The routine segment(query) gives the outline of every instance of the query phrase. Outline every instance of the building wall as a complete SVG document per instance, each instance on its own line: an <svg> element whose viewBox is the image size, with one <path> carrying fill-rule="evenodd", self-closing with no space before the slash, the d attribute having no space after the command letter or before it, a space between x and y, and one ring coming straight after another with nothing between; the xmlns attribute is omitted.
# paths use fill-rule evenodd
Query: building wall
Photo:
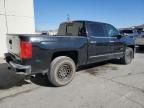
<svg viewBox="0 0 144 108"><path fill-rule="evenodd" d="M35 33L35 29L34 16L34 5L33 0L0 0L0 57L3 57L3 55L6 51L7 53L6 44L6 34L31 34Z"/></svg>

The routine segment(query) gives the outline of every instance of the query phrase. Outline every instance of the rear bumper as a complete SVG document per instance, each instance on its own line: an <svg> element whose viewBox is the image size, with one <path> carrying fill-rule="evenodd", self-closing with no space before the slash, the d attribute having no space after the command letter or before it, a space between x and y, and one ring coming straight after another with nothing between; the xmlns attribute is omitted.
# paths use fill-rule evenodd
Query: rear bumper
<svg viewBox="0 0 144 108"><path fill-rule="evenodd" d="M10 53L5 53L5 60L7 63L9 67L9 69L13 69L16 73L17 74L32 75L40 73L46 74L47 72L48 74L49 68L48 66L50 65L46 65L49 63L42 61L38 61L38 62L35 60L23 60L17 57ZM46 60L47 62L47 59Z"/></svg>
<svg viewBox="0 0 144 108"><path fill-rule="evenodd" d="M32 74L32 69L30 65L22 65L20 61L19 60L15 60L17 59L13 57L10 53L6 53L5 55L5 59L8 65L9 69L10 69L14 70L17 74L21 74L28 75Z"/></svg>
<svg viewBox="0 0 144 108"><path fill-rule="evenodd" d="M31 66L26 66L14 63L15 62L10 61L8 64L10 68L14 70L14 71L18 73L22 73L26 75L30 75L31 73ZM20 72L20 70L21 70L21 71Z"/></svg>

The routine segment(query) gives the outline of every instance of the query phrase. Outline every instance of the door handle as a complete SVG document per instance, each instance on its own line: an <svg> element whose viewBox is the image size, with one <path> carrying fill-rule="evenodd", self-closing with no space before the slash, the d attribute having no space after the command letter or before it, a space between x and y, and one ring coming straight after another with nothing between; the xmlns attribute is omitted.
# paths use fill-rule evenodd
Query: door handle
<svg viewBox="0 0 144 108"><path fill-rule="evenodd" d="M94 41L90 41L91 44L96 44L98 42Z"/></svg>
<svg viewBox="0 0 144 108"><path fill-rule="evenodd" d="M112 43L116 41L110 41Z"/></svg>

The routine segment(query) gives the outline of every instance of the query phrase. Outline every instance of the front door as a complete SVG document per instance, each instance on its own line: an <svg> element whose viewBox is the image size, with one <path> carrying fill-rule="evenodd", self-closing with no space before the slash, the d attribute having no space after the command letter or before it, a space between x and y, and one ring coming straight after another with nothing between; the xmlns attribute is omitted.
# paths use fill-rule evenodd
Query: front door
<svg viewBox="0 0 144 108"><path fill-rule="evenodd" d="M118 38L117 36L120 35L118 30L116 28L109 24L106 24L107 35L110 37L110 43L109 44L111 48L111 53L114 55L118 55L123 53L125 49L124 50L125 46L124 48L125 45L123 41L122 42L122 38Z"/></svg>
<svg viewBox="0 0 144 108"><path fill-rule="evenodd" d="M109 44L110 38L106 35L104 27L104 24L98 23L92 23L94 22L90 23L90 22L85 25L87 25L88 35L88 63L93 63L105 60L107 60L107 55L109 54L111 50L110 51L110 46Z"/></svg>

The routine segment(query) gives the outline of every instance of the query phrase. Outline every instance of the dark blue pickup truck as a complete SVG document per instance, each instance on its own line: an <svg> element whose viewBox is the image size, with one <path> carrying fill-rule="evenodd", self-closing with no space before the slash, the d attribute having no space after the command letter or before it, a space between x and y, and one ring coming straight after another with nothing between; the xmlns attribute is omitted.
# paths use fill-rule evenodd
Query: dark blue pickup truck
<svg viewBox="0 0 144 108"><path fill-rule="evenodd" d="M75 21L71 22L67 22L60 24L57 36L39 35L31 35L19 34L17 35L13 34L7 36L7 43L8 51L5 55L6 62L8 63L10 68L15 70L17 72L22 72L28 75L38 74L42 73L43 74L47 74L50 82L55 86L63 86L71 82L75 75L75 70L76 72L77 67L84 65L90 64L107 60L114 59L119 59L120 62L124 64L130 64L134 56L135 46L134 39L122 36L116 28L109 24L97 22L87 21Z"/></svg>

